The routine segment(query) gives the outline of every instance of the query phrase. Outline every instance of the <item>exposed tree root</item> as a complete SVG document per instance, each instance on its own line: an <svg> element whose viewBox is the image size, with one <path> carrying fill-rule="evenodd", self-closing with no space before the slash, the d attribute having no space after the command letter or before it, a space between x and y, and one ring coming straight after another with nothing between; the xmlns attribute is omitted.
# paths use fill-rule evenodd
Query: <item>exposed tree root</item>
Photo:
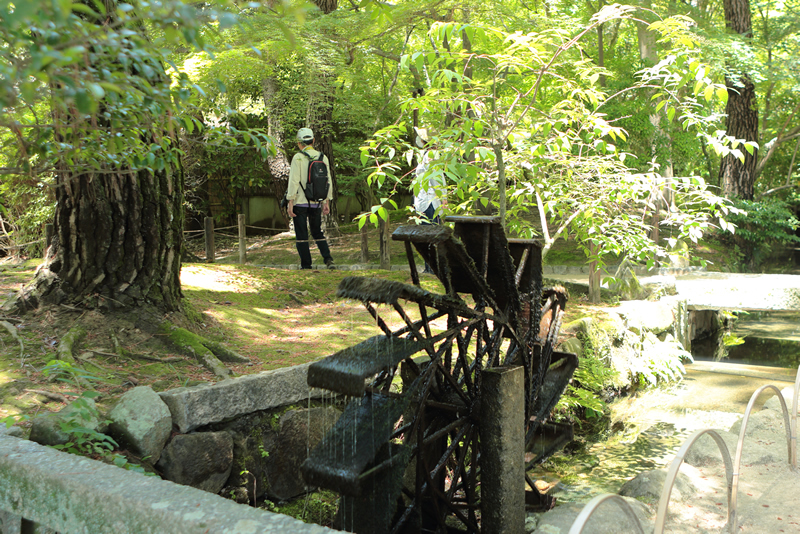
<svg viewBox="0 0 800 534"><path fill-rule="evenodd" d="M214 353L221 361L231 363L250 363L249 359L231 350L217 342L200 337L203 345Z"/></svg>
<svg viewBox="0 0 800 534"><path fill-rule="evenodd" d="M93 351L86 351L79 356L75 356L76 360L80 361L87 365L94 367L104 372L116 375L120 374L98 363L92 359Z"/></svg>
<svg viewBox="0 0 800 534"><path fill-rule="evenodd" d="M65 396L58 393L44 390L32 389L26 389L25 392L41 395L53 401L60 402L66 404L70 402Z"/></svg>
<svg viewBox="0 0 800 534"><path fill-rule="evenodd" d="M204 338L165 321L159 328L160 332L167 337L166 338L171 345L183 353L193 357L207 369L219 378L227 378L231 375L231 371L226 367L223 364L214 352L213 344Z"/></svg>
<svg viewBox="0 0 800 534"><path fill-rule="evenodd" d="M81 326L76 324L62 337L57 350L57 358L72 364L76 363L73 353L74 346L82 340L87 334L86 330Z"/></svg>
<svg viewBox="0 0 800 534"><path fill-rule="evenodd" d="M22 357L24 353L24 345L22 341L17 332L16 327L4 320L0 320L0 326L3 326L10 334L20 345L20 357Z"/></svg>
<svg viewBox="0 0 800 534"><path fill-rule="evenodd" d="M136 353L120 347L115 353L111 353L94 349L87 349L87 351L98 355L116 358L122 357L132 359L138 359L160 363L170 363L182 361L184 359L180 357L172 357L160 358L144 354ZM112 338L114 341L116 347L119 343L115 336L112 333Z"/></svg>
<svg viewBox="0 0 800 534"><path fill-rule="evenodd" d="M61 302L64 298L63 292L57 288L57 276L51 271L45 267L40 267L37 271L36 277L31 282L15 295L7 300L2 306L2 311L13 314L22 314L30 310L36 309L41 303L50 302Z"/></svg>

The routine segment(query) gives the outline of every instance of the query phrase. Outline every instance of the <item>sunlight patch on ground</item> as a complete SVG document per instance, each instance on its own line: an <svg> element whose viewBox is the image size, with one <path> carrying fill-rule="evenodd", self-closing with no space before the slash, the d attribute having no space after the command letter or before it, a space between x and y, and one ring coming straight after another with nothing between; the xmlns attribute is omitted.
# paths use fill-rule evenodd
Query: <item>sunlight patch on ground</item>
<svg viewBox="0 0 800 534"><path fill-rule="evenodd" d="M265 308L252 308L252 311L263 315L270 318L279 318L283 316L282 310L271 309Z"/></svg>
<svg viewBox="0 0 800 534"><path fill-rule="evenodd" d="M257 292L259 288L256 279L243 280L241 271L236 271L226 272L225 266L218 266L213 269L205 266L197 265L184 266L181 270L181 285L185 288L192 288L203 289L211 291L231 291L241 293Z"/></svg>
<svg viewBox="0 0 800 534"><path fill-rule="evenodd" d="M5 372L0 372L0 385L3 385L7 383L11 382L15 380L15 377L9 375L9 373Z"/></svg>

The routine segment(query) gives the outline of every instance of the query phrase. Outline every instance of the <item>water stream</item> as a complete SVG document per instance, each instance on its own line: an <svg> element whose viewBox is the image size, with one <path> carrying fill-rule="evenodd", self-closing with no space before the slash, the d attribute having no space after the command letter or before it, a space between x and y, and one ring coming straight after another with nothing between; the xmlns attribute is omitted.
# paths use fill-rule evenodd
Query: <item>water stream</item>
<svg viewBox="0 0 800 534"><path fill-rule="evenodd" d="M743 314L731 330L694 344L692 352L697 362L695 366L687 365L687 374L684 380L665 389L646 392L634 398L621 399L614 405L612 419L619 422L613 427L625 429L599 436L581 452L568 455L561 454L530 474L552 488L547 491L561 502L585 503L601 493L617 493L622 485L641 471L667 467L688 435L701 428L715 428L728 429L742 414L753 391L762 385L772 383L782 388L792 385L794 372L785 372L783 382L771 378L754 376L753 369L763 369L766 373L772 368L796 369L800 363L800 315L774 312ZM730 369L708 369L715 362L741 365Z"/></svg>

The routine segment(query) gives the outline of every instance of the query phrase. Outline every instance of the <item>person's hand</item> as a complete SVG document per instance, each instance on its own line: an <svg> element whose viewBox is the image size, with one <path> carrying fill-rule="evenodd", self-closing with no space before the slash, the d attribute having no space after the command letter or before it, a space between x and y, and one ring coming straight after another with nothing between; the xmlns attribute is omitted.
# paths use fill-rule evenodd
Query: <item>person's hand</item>
<svg viewBox="0 0 800 534"><path fill-rule="evenodd" d="M322 211L323 215L328 215L330 212L329 204L327 200L326 200L323 205Z"/></svg>
<svg viewBox="0 0 800 534"><path fill-rule="evenodd" d="M289 201L289 203L287 209L287 214L292 218L294 218L296 216L294 212L293 211L293 201Z"/></svg>

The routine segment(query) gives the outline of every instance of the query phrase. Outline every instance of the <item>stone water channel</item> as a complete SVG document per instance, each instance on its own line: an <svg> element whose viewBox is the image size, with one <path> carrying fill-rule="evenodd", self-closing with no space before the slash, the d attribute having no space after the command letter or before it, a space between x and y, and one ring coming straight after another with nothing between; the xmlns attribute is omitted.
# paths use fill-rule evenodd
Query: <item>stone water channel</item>
<svg viewBox="0 0 800 534"><path fill-rule="evenodd" d="M621 399L612 405L612 429L584 450L566 459L557 471L541 468L533 474L551 488L548 493L557 497L559 503L584 504L602 493L617 493L624 484L643 471L667 467L686 438L696 430L707 428L729 429L741 417L754 390L769 383L783 388L792 386L800 360L800 277L788 275L743 275L719 273L691 273L673 278L679 298L686 299L690 312L701 324L692 343L694 362L686 365L686 375L680 383ZM547 275L565 282L583 284L583 277L575 274ZM719 321L724 324L730 317L734 319L715 332L702 323ZM756 406L763 405L770 395L763 395ZM535 519L528 524L535 533Z"/></svg>

